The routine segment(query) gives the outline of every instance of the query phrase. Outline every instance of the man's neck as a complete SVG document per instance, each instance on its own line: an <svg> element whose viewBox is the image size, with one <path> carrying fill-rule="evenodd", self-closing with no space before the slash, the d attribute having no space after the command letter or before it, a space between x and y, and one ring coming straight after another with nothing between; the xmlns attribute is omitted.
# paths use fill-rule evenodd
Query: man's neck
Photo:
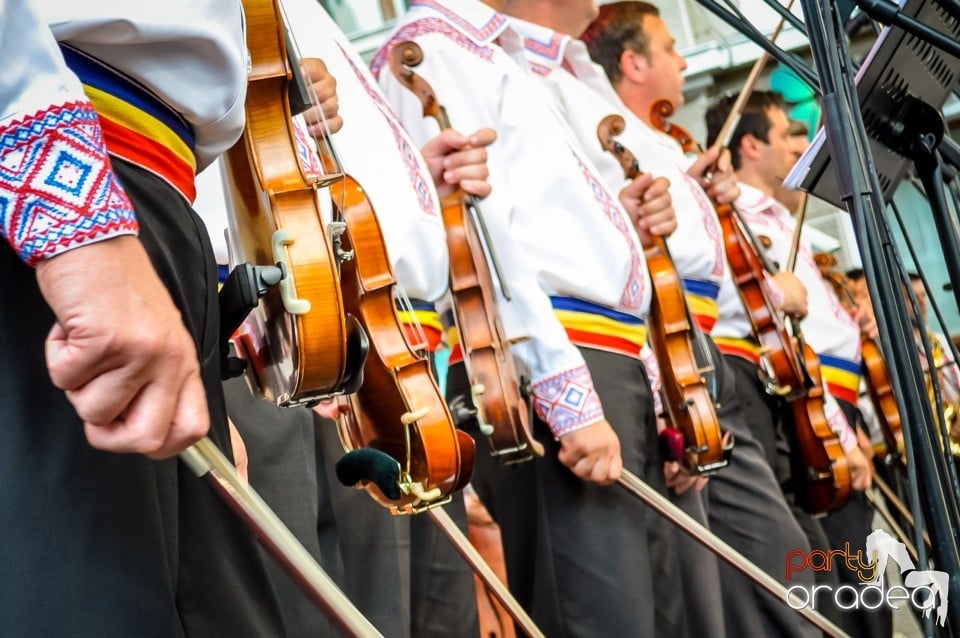
<svg viewBox="0 0 960 638"><path fill-rule="evenodd" d="M632 112L639 118L648 125L652 127L651 113L652 101L643 93L643 88L626 79L622 79L615 88L621 100L627 107Z"/></svg>
<svg viewBox="0 0 960 638"><path fill-rule="evenodd" d="M739 181L755 188L768 196L773 197L775 190L774 186L767 183L766 181L759 173L748 166L742 166L736 172L736 176Z"/></svg>

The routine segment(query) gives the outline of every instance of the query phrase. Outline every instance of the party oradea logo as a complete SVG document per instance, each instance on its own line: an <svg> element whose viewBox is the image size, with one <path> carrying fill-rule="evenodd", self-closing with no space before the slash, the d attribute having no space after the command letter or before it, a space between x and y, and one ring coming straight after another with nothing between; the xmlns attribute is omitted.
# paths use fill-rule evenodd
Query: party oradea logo
<svg viewBox="0 0 960 638"><path fill-rule="evenodd" d="M834 586L823 584L790 586L787 591L787 603L794 609L819 609L830 603L842 610L875 610L885 606L895 611L904 605L912 605L927 617L935 610L938 624L944 627L947 613L949 576L946 572L934 570L918 570L904 544L891 536L884 530L876 529L866 537L866 557L860 550L852 551L848 542L844 549L803 551L794 549L786 556L786 581L790 581L794 574L807 570L816 572L829 571L838 565L856 573L860 581L859 588L849 584ZM891 559L898 565L903 584L886 585L884 578L887 566Z"/></svg>

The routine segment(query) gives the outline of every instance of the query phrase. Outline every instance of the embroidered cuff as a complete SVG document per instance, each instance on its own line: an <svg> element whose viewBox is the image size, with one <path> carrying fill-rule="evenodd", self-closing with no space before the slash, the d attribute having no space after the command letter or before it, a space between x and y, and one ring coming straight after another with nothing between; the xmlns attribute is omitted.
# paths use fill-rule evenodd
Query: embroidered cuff
<svg viewBox="0 0 960 638"><path fill-rule="evenodd" d="M856 434L847 421L842 411L838 410L830 416L828 421L831 428L838 436L842 448L845 453L858 446L858 440Z"/></svg>
<svg viewBox="0 0 960 638"><path fill-rule="evenodd" d="M133 207L114 174L105 148L97 114L87 101L77 101L51 107L27 117L0 125L0 233L28 265L83 245L121 235L137 234L138 226Z"/></svg>
<svg viewBox="0 0 960 638"><path fill-rule="evenodd" d="M778 308L782 306L784 296L782 291L776 281L769 273L765 273L764 282L770 299L774 306Z"/></svg>
<svg viewBox="0 0 960 638"><path fill-rule="evenodd" d="M532 384L533 403L537 416L546 423L556 437L595 423L605 417L590 374L586 366L581 366L539 381Z"/></svg>
<svg viewBox="0 0 960 638"><path fill-rule="evenodd" d="M653 352L648 343L644 345L640 352L640 358L645 368L650 383L654 406L655 414L659 415L663 414L664 410L663 402L661 394L661 380L658 362Z"/></svg>

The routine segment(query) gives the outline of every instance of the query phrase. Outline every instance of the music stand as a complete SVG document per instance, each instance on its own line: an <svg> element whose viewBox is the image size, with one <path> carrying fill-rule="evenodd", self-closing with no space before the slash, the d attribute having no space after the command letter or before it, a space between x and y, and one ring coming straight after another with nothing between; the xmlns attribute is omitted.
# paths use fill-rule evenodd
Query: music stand
<svg viewBox="0 0 960 638"><path fill-rule="evenodd" d="M939 111L960 77L960 60L944 56L932 44L896 26L887 26L882 31L855 78L859 102L884 200L890 202L912 159L889 146L898 126L903 126L901 107L909 95ZM785 179L783 184L789 188L799 188L842 208L843 202L826 140L825 130L821 128L810 146ZM934 0L906 0L900 13L916 19L955 41L960 39L960 23Z"/></svg>

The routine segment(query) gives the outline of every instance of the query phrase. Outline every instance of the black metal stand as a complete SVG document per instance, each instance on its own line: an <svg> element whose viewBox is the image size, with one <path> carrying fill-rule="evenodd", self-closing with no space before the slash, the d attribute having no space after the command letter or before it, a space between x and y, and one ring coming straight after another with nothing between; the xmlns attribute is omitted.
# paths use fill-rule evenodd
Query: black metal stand
<svg viewBox="0 0 960 638"><path fill-rule="evenodd" d="M903 13L897 4L883 0L856 0L856 4L867 14L872 18L883 24L894 25L930 43L951 55L960 58L960 44L925 24ZM932 1L941 8L945 20L958 20L950 15L950 11L942 2Z"/></svg>
<svg viewBox="0 0 960 638"><path fill-rule="evenodd" d="M833 2L825 3L820 0L801 0L822 91L826 140L833 157L845 160L833 162L840 197L854 218L871 297L882 302L875 305L883 349L891 368L899 372L891 378L903 412L905 443L913 491L923 484L927 518L934 540L934 553L938 567L949 574L960 574L960 554L955 533L960 527L960 511L945 474L938 471L939 444L933 438L935 421L925 390L925 381L913 335L913 331L903 298L901 283L906 273L883 214L884 204L880 183L868 147L868 140L853 81L852 65L839 15ZM915 515L915 542L920 552L920 565L926 565L920 517ZM948 612L952 627L960 627L960 606L954 605ZM949 588L954 600L960 599L960 580L952 577ZM920 501L919 494L914 493L915 513Z"/></svg>

